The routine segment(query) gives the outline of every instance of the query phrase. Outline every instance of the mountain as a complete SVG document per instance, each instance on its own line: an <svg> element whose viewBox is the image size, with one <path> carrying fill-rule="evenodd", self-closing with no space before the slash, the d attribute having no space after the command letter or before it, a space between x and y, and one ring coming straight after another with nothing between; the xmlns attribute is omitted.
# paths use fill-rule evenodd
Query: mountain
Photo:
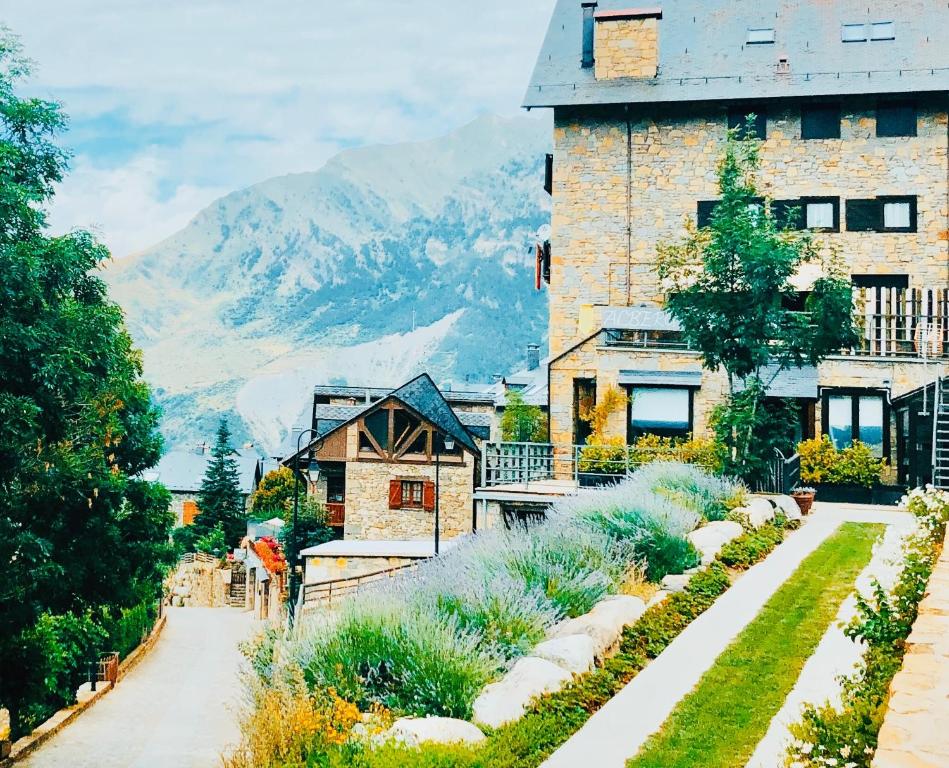
<svg viewBox="0 0 949 768"><path fill-rule="evenodd" d="M275 178L223 197L198 214L184 229L143 253L113 262L105 275L113 297L124 308L131 333L144 354L145 372L165 413L163 427L169 447L209 439L219 416L229 415L236 436L274 452L294 424L305 423L310 389L317 383L397 385L423 369L461 389L519 366L527 343L544 341L547 324L546 294L533 290L533 244L549 230L550 200L542 188L544 155L550 145L550 124L530 117L503 118L483 117L446 136L425 142L368 147L342 152L317 171Z"/></svg>

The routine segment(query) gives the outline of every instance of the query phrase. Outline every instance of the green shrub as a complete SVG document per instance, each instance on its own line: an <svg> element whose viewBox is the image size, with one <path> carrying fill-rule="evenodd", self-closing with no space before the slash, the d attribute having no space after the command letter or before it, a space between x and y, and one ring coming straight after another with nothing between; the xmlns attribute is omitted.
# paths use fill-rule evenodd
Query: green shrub
<svg viewBox="0 0 949 768"><path fill-rule="evenodd" d="M695 465L675 462L663 461L649 464L636 471L633 477L633 483L652 492L662 495L696 512L709 521L723 520L732 509L740 505L747 491L743 484L712 475Z"/></svg>
<svg viewBox="0 0 949 768"><path fill-rule="evenodd" d="M314 626L295 648L296 660L310 689L333 689L344 699L365 709L374 703L400 713L422 716L433 715L461 718L469 718L473 701L483 687L498 670L497 664L481 651L477 635L462 631L453 620L375 596L346 604L337 621L328 626Z"/></svg>
<svg viewBox="0 0 949 768"><path fill-rule="evenodd" d="M156 605L151 601L147 601L131 608L118 609L118 616L114 618L106 618L105 624L108 635L107 650L118 652L121 658L125 658L140 645L143 640L149 635L157 619Z"/></svg>
<svg viewBox="0 0 949 768"><path fill-rule="evenodd" d="M219 522L205 534L194 539L194 547L196 552L206 553L218 558L223 557L227 550L227 544L224 530L223 523Z"/></svg>
<svg viewBox="0 0 949 768"><path fill-rule="evenodd" d="M782 524L769 523L726 544L719 553L719 560L726 566L740 570L746 570L762 559L776 547L783 539L784 533Z"/></svg>
<svg viewBox="0 0 949 768"><path fill-rule="evenodd" d="M886 464L885 460L875 457L869 446L859 441L855 441L847 447L839 451L826 434L822 438L804 441L798 445L798 452L801 458L801 479L803 483L812 484L828 483L858 485L870 488L880 482Z"/></svg>

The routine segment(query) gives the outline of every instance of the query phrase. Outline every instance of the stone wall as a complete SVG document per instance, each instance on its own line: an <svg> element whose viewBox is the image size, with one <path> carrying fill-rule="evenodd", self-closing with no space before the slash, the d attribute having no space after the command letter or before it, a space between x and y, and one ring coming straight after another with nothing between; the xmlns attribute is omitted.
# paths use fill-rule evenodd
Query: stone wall
<svg viewBox="0 0 949 768"><path fill-rule="evenodd" d="M435 479L435 464L386 463L381 461L356 460L346 463L346 514L345 537L368 540L410 540L431 539L434 534L434 512L418 509L389 509L388 496L390 480L400 479L426 481ZM470 532L472 528L473 464L471 457L467 456L463 465L443 460L440 471L440 535L446 539Z"/></svg>
<svg viewBox="0 0 949 768"><path fill-rule="evenodd" d="M595 76L598 80L629 77L655 77L657 73L659 52L658 47L658 19L654 16L643 18L632 18L598 19L595 26L595 41L594 45L595 65Z"/></svg>
<svg viewBox="0 0 949 768"><path fill-rule="evenodd" d="M919 606L919 614L907 642L907 649L902 668L891 683L889 706L879 735L878 748L872 763L873 768L939 767L949 765L949 740L946 735L946 724L949 720L949 700L946 695L949 684L949 551L944 548L928 584L928 593Z"/></svg>
<svg viewBox="0 0 949 768"><path fill-rule="evenodd" d="M556 109L554 133L555 150L550 299L550 350L554 357L582 338L580 321L584 306L659 303L663 294L655 276L656 243L680 240L685 234L685 219L695 220L697 201L717 198L716 166L726 141L726 107L683 104L647 114L642 106L629 109L629 135L623 108ZM912 287L943 287L949 280L949 251L947 247L947 115L944 97L931 96L919 106L918 137L880 138L875 137L875 99L853 97L842 102L841 139L800 140L800 105L770 106L767 139L762 146L760 187L777 200L826 195L845 199L907 194L918 195L918 233L839 232L819 235L824 243L837 249L853 273L909 273Z"/></svg>
<svg viewBox="0 0 949 768"><path fill-rule="evenodd" d="M306 584L342 579L347 579L409 565L417 560L410 558L394 557L312 557L306 559L305 580Z"/></svg>

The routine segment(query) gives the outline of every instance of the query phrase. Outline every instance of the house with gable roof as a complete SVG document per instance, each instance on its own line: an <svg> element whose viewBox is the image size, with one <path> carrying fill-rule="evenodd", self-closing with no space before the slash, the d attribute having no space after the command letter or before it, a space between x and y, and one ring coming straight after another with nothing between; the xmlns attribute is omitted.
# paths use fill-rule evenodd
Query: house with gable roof
<svg viewBox="0 0 949 768"><path fill-rule="evenodd" d="M480 451L476 439L484 425L467 425L428 375L422 374L397 389L379 392L357 405L314 403L314 438L297 454L288 455L281 463L292 468L316 461L318 479L309 483L308 494L327 505L330 524L342 528L344 540L383 541L432 541L434 534L436 498L439 506L440 538L450 539L476 530L473 495L479 468Z"/></svg>

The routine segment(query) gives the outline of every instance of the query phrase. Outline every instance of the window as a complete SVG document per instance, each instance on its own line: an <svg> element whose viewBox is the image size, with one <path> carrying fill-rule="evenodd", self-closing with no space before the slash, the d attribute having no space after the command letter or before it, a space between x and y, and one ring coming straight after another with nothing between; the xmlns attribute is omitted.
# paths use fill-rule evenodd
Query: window
<svg viewBox="0 0 949 768"><path fill-rule="evenodd" d="M710 226L713 212L719 201L697 201L697 224L698 228L704 228Z"/></svg>
<svg viewBox="0 0 949 768"><path fill-rule="evenodd" d="M917 232L917 196L883 196L874 199L858 200L848 200L846 204L846 222L848 231L905 232Z"/></svg>
<svg viewBox="0 0 949 768"><path fill-rule="evenodd" d="M825 197L827 198L802 198L801 203L804 212L805 228L830 232L839 231L839 198Z"/></svg>
<svg viewBox="0 0 949 768"><path fill-rule="evenodd" d="M890 232L916 232L916 198L889 197L880 199L882 207L882 230Z"/></svg>
<svg viewBox="0 0 949 768"><path fill-rule="evenodd" d="M840 105L835 103L821 103L819 104L805 104L801 110L801 139L840 139Z"/></svg>
<svg viewBox="0 0 949 768"><path fill-rule="evenodd" d="M871 23L871 33L870 37L871 41L884 41L895 40L895 23L892 21L881 21Z"/></svg>
<svg viewBox="0 0 949 768"><path fill-rule="evenodd" d="M846 448L854 441L858 440L869 446L874 455L881 458L889 456L890 448L890 440L888 427L888 408L884 394L867 390L846 390L825 392L823 406L823 430L838 449Z"/></svg>
<svg viewBox="0 0 949 768"><path fill-rule="evenodd" d="M802 229L804 225L803 205L800 199L792 199L790 200L776 200L772 201L772 213L780 227L788 229Z"/></svg>
<svg viewBox="0 0 949 768"><path fill-rule="evenodd" d="M876 136L881 137L917 137L917 116L915 103L909 102L889 102L879 104L877 110Z"/></svg>
<svg viewBox="0 0 949 768"><path fill-rule="evenodd" d="M634 439L644 434L654 434L669 437L686 437L692 432L692 389L678 387L637 387L630 387L629 426L630 438Z"/></svg>
<svg viewBox="0 0 949 768"><path fill-rule="evenodd" d="M872 288L888 288L907 289L909 284L908 275L904 274L853 274L851 277L852 284L857 287Z"/></svg>
<svg viewBox="0 0 949 768"><path fill-rule="evenodd" d="M773 44L775 41L775 28L756 28L754 29L748 29L746 40L747 44Z"/></svg>
<svg viewBox="0 0 949 768"><path fill-rule="evenodd" d="M574 379L573 405L574 421L574 444L579 445L585 444L592 430L589 422L583 418L595 405L596 393L596 379Z"/></svg>
<svg viewBox="0 0 949 768"><path fill-rule="evenodd" d="M748 136L748 120L753 117L753 135L759 139L765 139L767 134L767 117L762 107L739 106L728 108L728 128L736 130L740 139Z"/></svg>
<svg viewBox="0 0 949 768"><path fill-rule="evenodd" d="M424 481L401 481L402 503L402 508L421 508L423 504Z"/></svg>
<svg viewBox="0 0 949 768"><path fill-rule="evenodd" d="M860 23L844 23L841 29L841 40L844 42L865 42L867 39L867 33L866 24Z"/></svg>

